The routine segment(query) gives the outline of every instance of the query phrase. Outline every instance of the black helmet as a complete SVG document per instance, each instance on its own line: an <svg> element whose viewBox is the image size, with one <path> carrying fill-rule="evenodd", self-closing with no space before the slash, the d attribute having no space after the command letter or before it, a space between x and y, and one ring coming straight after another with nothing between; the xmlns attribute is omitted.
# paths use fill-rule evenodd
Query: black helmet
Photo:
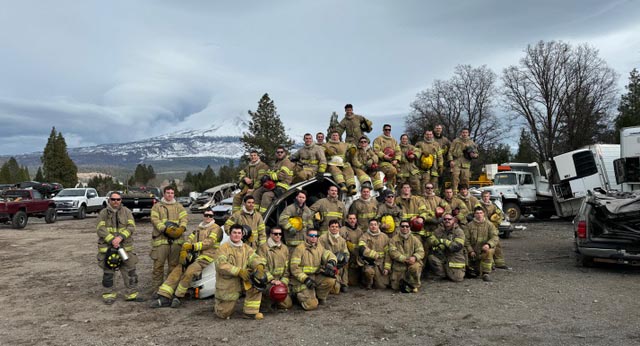
<svg viewBox="0 0 640 346"><path fill-rule="evenodd" d="M252 234L252 230L250 226L246 225L242 225L242 241L246 243L248 241Z"/></svg>
<svg viewBox="0 0 640 346"><path fill-rule="evenodd" d="M414 287L408 283L403 279L400 282L400 292L403 293L410 293L413 291Z"/></svg>
<svg viewBox="0 0 640 346"><path fill-rule="evenodd" d="M338 268L340 268L344 267L347 263L347 255L343 252L338 252L336 255L337 260L337 264Z"/></svg>
<svg viewBox="0 0 640 346"><path fill-rule="evenodd" d="M105 264L106 268L114 270L120 267L122 263L122 259L119 254L117 250L114 248L109 248L106 254L105 260Z"/></svg>
<svg viewBox="0 0 640 346"><path fill-rule="evenodd" d="M262 292L266 289L268 282L266 273L263 274L262 277L258 277L257 271L253 271L250 275L250 279L253 286L258 290Z"/></svg>

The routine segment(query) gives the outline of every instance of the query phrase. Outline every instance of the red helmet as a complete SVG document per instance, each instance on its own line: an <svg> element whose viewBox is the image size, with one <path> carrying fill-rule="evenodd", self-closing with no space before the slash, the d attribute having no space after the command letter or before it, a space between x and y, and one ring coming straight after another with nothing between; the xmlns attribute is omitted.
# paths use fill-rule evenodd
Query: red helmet
<svg viewBox="0 0 640 346"><path fill-rule="evenodd" d="M411 220L410 221L410 227L412 232L419 232L422 230L424 223L422 217L416 217Z"/></svg>
<svg viewBox="0 0 640 346"><path fill-rule="evenodd" d="M276 188L276 183L272 180L268 179L270 180L265 181L262 186L266 189L270 191Z"/></svg>
<svg viewBox="0 0 640 346"><path fill-rule="evenodd" d="M413 150L408 150L406 153L406 155L407 159L411 160L415 159L415 154Z"/></svg>
<svg viewBox="0 0 640 346"><path fill-rule="evenodd" d="M277 285L273 285L269 291L269 296L272 301L278 303L283 302L286 298L288 294L288 290L287 286L282 283L281 283Z"/></svg>
<svg viewBox="0 0 640 346"><path fill-rule="evenodd" d="M438 206L437 208L436 206L435 212L435 216L438 218L442 217L443 213L444 215L445 209L442 207Z"/></svg>
<svg viewBox="0 0 640 346"><path fill-rule="evenodd" d="M379 167L380 166L376 163L372 163L370 167L372 171L373 170L377 170Z"/></svg>
<svg viewBox="0 0 640 346"><path fill-rule="evenodd" d="M385 149L384 147L383 153L388 156L393 158L394 156L395 158L395 153L394 149L390 148L391 147L386 147Z"/></svg>

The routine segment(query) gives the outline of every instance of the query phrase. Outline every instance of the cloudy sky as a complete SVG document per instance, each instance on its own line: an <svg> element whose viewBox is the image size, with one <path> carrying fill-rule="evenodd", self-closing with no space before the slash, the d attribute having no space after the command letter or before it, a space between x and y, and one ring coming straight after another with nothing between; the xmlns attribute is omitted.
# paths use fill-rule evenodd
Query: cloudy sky
<svg viewBox="0 0 640 346"><path fill-rule="evenodd" d="M52 126L62 132L70 147L131 141L185 129L204 128L227 122L256 108L258 99L268 91L292 136L299 141L303 131L325 130L332 110L341 113L345 103L354 103L355 111L373 119L376 135L383 121L393 123L396 135L403 131L403 119L418 92L430 86L435 79L449 79L456 64L487 65L499 74L508 65L517 64L526 45L541 40L561 40L576 44L590 43L619 75L621 93L632 68L640 66L640 1L561 0L549 1L436 1L200 1L58 1L1 0L0 23L0 156L42 150Z"/></svg>

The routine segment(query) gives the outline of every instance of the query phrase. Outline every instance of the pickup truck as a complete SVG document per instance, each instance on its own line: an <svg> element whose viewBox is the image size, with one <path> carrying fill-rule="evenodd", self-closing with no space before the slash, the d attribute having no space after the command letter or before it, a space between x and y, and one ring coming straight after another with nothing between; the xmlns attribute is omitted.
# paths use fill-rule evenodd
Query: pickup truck
<svg viewBox="0 0 640 346"><path fill-rule="evenodd" d="M135 219L140 219L146 216L150 216L153 205L160 201L162 194L159 188L151 187L140 187L138 188L131 188L122 194L122 205L125 206L131 210Z"/></svg>
<svg viewBox="0 0 640 346"><path fill-rule="evenodd" d="M53 199L56 204L57 213L63 215L72 215L78 219L84 219L87 213L98 213L107 206L106 197L99 197L97 191L93 188L66 188L59 192Z"/></svg>
<svg viewBox="0 0 640 346"><path fill-rule="evenodd" d="M41 193L36 190L30 189L10 189L3 191L0 195L0 223L11 223L12 228L21 229L27 226L29 216L34 216L39 218L44 217L47 223L52 223L56 221L57 216L55 204L52 200L43 198Z"/></svg>

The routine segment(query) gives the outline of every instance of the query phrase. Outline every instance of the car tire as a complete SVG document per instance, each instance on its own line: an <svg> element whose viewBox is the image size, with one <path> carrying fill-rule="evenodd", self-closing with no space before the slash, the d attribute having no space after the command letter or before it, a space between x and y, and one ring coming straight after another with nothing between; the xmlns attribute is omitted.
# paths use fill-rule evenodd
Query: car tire
<svg viewBox="0 0 640 346"><path fill-rule="evenodd" d="M511 202L506 202L504 205L503 210L507 220L512 223L518 222L520 220L521 216L521 210L519 206L515 203Z"/></svg>
<svg viewBox="0 0 640 346"><path fill-rule="evenodd" d="M74 217L74 218L81 219L81 220L86 218L86 209L85 205L81 205L78 211Z"/></svg>
<svg viewBox="0 0 640 346"><path fill-rule="evenodd" d="M16 229L21 229L25 228L28 222L28 215L23 211L19 211L13 216L12 221L12 227Z"/></svg>
<svg viewBox="0 0 640 346"><path fill-rule="evenodd" d="M57 213L55 208L49 207L51 208L48 208L45 214L45 222L48 224L54 223L57 219Z"/></svg>

